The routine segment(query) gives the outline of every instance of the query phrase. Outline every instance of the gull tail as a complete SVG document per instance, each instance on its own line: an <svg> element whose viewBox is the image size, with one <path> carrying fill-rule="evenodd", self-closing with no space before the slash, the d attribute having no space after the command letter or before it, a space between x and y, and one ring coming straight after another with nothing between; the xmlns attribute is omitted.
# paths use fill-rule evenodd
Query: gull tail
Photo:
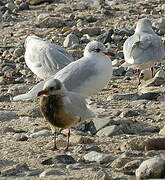
<svg viewBox="0 0 165 180"><path fill-rule="evenodd" d="M38 96L38 92L42 90L44 85L46 81L47 80L43 81L42 81L36 85L28 92L24 94L23 94L13 97L13 101L24 100L30 100L38 97L37 94Z"/></svg>

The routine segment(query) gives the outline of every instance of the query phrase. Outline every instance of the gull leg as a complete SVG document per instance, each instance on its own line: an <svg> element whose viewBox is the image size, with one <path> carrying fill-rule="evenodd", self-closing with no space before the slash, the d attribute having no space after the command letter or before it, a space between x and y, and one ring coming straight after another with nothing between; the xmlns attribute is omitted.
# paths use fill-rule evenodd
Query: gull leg
<svg viewBox="0 0 165 180"><path fill-rule="evenodd" d="M141 84L140 79L140 71L141 73L140 69L137 69L137 77L138 85L140 85Z"/></svg>
<svg viewBox="0 0 165 180"><path fill-rule="evenodd" d="M51 149L54 151L58 150L56 143L56 141L57 131L55 129L54 136L54 147Z"/></svg>
<svg viewBox="0 0 165 180"><path fill-rule="evenodd" d="M67 144L67 146L65 150L66 151L67 151L69 147L69 143L70 135L70 129L68 129Z"/></svg>
<svg viewBox="0 0 165 180"><path fill-rule="evenodd" d="M153 66L151 67L152 79L154 76L154 70Z"/></svg>

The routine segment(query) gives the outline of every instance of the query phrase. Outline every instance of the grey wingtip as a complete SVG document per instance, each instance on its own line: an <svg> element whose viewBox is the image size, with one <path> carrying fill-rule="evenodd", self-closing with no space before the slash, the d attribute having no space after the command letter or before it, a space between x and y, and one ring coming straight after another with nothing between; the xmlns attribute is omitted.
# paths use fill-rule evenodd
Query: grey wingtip
<svg viewBox="0 0 165 180"><path fill-rule="evenodd" d="M15 101L24 100L30 100L36 98L32 96L29 96L29 94L20 94L22 95L18 95L12 98L14 99L11 100Z"/></svg>

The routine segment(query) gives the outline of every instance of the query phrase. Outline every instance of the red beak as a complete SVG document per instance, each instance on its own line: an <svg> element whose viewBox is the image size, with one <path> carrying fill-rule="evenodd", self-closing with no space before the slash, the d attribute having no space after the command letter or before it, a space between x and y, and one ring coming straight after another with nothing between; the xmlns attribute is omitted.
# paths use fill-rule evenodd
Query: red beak
<svg viewBox="0 0 165 180"><path fill-rule="evenodd" d="M42 96L40 95L48 94L48 91L47 90L43 90L39 92L38 92L37 96Z"/></svg>
<svg viewBox="0 0 165 180"><path fill-rule="evenodd" d="M105 55L110 56L114 56L116 55L112 52L104 52Z"/></svg>

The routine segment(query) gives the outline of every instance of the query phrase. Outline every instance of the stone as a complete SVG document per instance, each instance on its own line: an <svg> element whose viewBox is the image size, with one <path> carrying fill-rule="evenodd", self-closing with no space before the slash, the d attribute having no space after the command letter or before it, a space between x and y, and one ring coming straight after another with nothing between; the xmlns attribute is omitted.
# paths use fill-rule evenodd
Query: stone
<svg viewBox="0 0 165 180"><path fill-rule="evenodd" d="M146 179L157 178L161 178L165 177L165 161L159 157L155 157L150 159L149 159L142 162L142 163L136 171L136 177L139 179Z"/></svg>
<svg viewBox="0 0 165 180"><path fill-rule="evenodd" d="M19 57L23 55L21 54L24 54L24 52L23 48L16 48L13 53L14 58L15 57Z"/></svg>
<svg viewBox="0 0 165 180"><path fill-rule="evenodd" d="M15 176L19 173L21 173L25 171L28 171L29 169L28 165L25 163L19 163L19 164L12 166L14 167L9 167L8 169L1 171L1 176Z"/></svg>
<svg viewBox="0 0 165 180"><path fill-rule="evenodd" d="M112 180L112 178L110 174L108 173L103 169L99 170L96 174L94 179L97 180Z"/></svg>
<svg viewBox="0 0 165 180"><path fill-rule="evenodd" d="M28 136L24 134L14 134L18 136L15 136L17 142L18 141L27 141L28 140Z"/></svg>
<svg viewBox="0 0 165 180"><path fill-rule="evenodd" d="M108 117L109 118L96 118L90 122L89 127L89 129L88 129L92 134L96 134L96 132L103 128L107 125L112 121L112 119Z"/></svg>
<svg viewBox="0 0 165 180"><path fill-rule="evenodd" d="M42 130L31 134L30 137L31 138L36 138L41 136L48 137L46 136L51 136L51 132L48 130Z"/></svg>
<svg viewBox="0 0 165 180"><path fill-rule="evenodd" d="M16 7L16 5L14 3L10 2L5 5L5 6L11 10L11 11L15 9Z"/></svg>
<svg viewBox="0 0 165 180"><path fill-rule="evenodd" d="M159 132L160 137L161 136L165 136L165 125Z"/></svg>
<svg viewBox="0 0 165 180"><path fill-rule="evenodd" d="M65 26L65 21L61 18L53 17L47 16L49 17L44 18L42 21L35 25L38 27L41 28L61 28Z"/></svg>
<svg viewBox="0 0 165 180"><path fill-rule="evenodd" d="M50 13L41 13L43 14L39 14L37 17L38 22L40 22L44 19L50 16Z"/></svg>
<svg viewBox="0 0 165 180"><path fill-rule="evenodd" d="M61 171L61 170L53 168L50 168L45 170L38 176L41 177L45 177L53 175L53 176L55 175L62 176L60 175L64 175L66 174Z"/></svg>
<svg viewBox="0 0 165 180"><path fill-rule="evenodd" d="M140 113L136 110L129 110L122 112L120 115L121 118L128 117L132 117L140 115L138 114Z"/></svg>
<svg viewBox="0 0 165 180"><path fill-rule="evenodd" d="M37 170L31 170L26 172L25 175L26 177L33 176L38 176L44 171L40 169L35 169Z"/></svg>
<svg viewBox="0 0 165 180"><path fill-rule="evenodd" d="M122 64L121 63L118 59L114 59L112 62L112 66L114 67L118 67Z"/></svg>
<svg viewBox="0 0 165 180"><path fill-rule="evenodd" d="M144 150L144 142L146 141L146 137L136 137L138 138L133 138L128 140L124 140L120 147L120 150L124 152L127 151L125 152L130 151L134 151L132 150L140 151Z"/></svg>
<svg viewBox="0 0 165 180"><path fill-rule="evenodd" d="M113 41L111 37L114 32L113 29L111 29L106 32L98 36L96 40L102 42L103 44L110 43Z"/></svg>
<svg viewBox="0 0 165 180"><path fill-rule="evenodd" d="M79 39L75 34L71 33L72 34L68 34L65 39L63 43L63 46L66 47L71 47L76 44L79 44L80 39L79 41Z"/></svg>
<svg viewBox="0 0 165 180"><path fill-rule="evenodd" d="M23 2L19 5L18 9L21 10L29 10L30 8L29 9L29 4L27 2Z"/></svg>
<svg viewBox="0 0 165 180"><path fill-rule="evenodd" d="M76 135L74 135L70 137L70 143L71 145L84 144L89 144L94 142L94 141L91 137Z"/></svg>
<svg viewBox="0 0 165 180"><path fill-rule="evenodd" d="M107 100L107 101L114 100L130 100L134 101L139 99L140 98L138 94L136 93L128 93L124 94L116 94L108 97Z"/></svg>
<svg viewBox="0 0 165 180"><path fill-rule="evenodd" d="M63 154L61 155L57 155L54 157L49 158L42 161L41 164L46 165L50 165L59 163L68 164L72 164L76 163L75 159L71 156L69 155Z"/></svg>
<svg viewBox="0 0 165 180"><path fill-rule="evenodd" d="M102 137L106 136L107 137L118 135L123 133L123 132L120 128L120 127L116 125L111 125L113 126L108 126L100 130L96 133L97 136Z"/></svg>
<svg viewBox="0 0 165 180"><path fill-rule="evenodd" d="M79 29L80 33L84 34L88 34L90 36L96 36L100 35L101 31L102 30L98 27L84 27L86 28L81 28Z"/></svg>
<svg viewBox="0 0 165 180"><path fill-rule="evenodd" d="M37 5L45 2L49 2L50 3L54 1L52 0L27 0L27 2L31 5Z"/></svg>
<svg viewBox="0 0 165 180"><path fill-rule="evenodd" d="M10 133L14 133L16 131L11 127L3 127L1 128L0 129L0 134Z"/></svg>
<svg viewBox="0 0 165 180"><path fill-rule="evenodd" d="M123 168L122 166L122 172L123 170L124 174L131 175L135 175L135 171L139 166L142 162L142 160L132 160L134 161L130 161L125 164Z"/></svg>
<svg viewBox="0 0 165 180"><path fill-rule="evenodd" d="M86 155L85 153L84 159L87 161L92 162L96 162L101 164L106 163L113 159L111 155L103 153L92 151L88 153Z"/></svg>
<svg viewBox="0 0 165 180"><path fill-rule="evenodd" d="M17 118L17 114L15 112L9 111L0 111L0 120L1 122L8 121L13 120L11 119L16 119Z"/></svg>
<svg viewBox="0 0 165 180"><path fill-rule="evenodd" d="M123 76L126 72L124 68L122 67L113 67L113 75L116 76Z"/></svg>
<svg viewBox="0 0 165 180"><path fill-rule="evenodd" d="M7 92L8 95L14 96L25 93L30 89L26 86L14 85L10 87L9 88Z"/></svg>

